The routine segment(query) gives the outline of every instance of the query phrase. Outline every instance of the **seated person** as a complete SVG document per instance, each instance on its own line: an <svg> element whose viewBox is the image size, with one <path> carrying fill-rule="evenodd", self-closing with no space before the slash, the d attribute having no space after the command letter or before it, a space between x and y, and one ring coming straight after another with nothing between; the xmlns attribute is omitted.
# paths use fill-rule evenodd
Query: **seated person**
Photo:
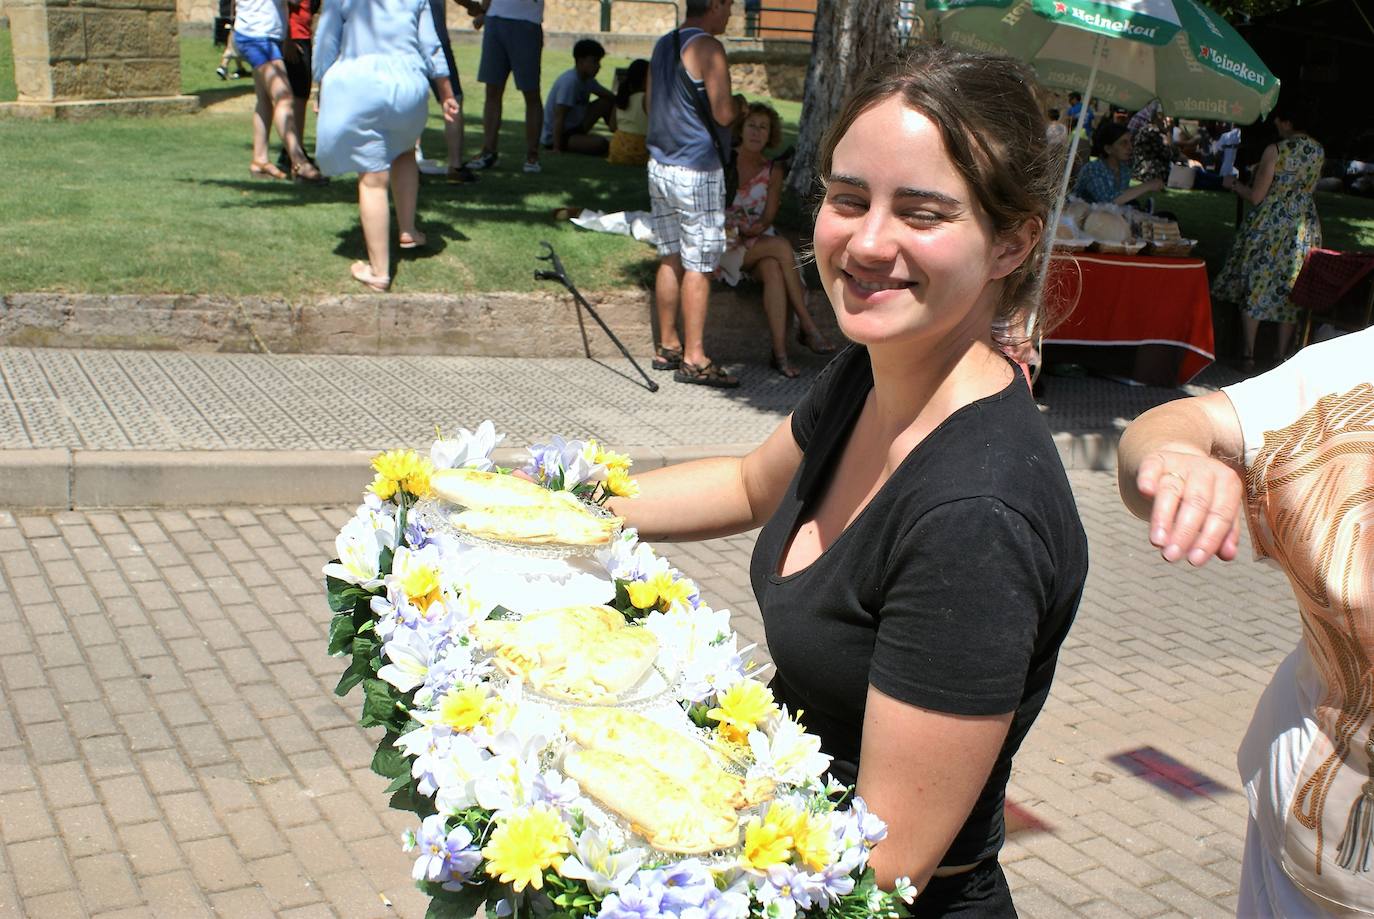
<svg viewBox="0 0 1374 919"><path fill-rule="evenodd" d="M790 242L776 234L772 224L779 208L785 170L764 155L764 149L777 147L781 140L781 119L775 110L764 103L747 103L743 117L735 121L734 133L739 181L738 189L726 212L727 249L722 257L717 277L734 286L739 281L741 270L748 272L763 284L763 305L769 328L772 348L771 366L784 377L796 378L800 373L787 356L788 305L799 320L798 340L818 355L832 353L836 348L826 340L807 309L805 292Z"/></svg>
<svg viewBox="0 0 1374 919"><path fill-rule="evenodd" d="M644 59L636 59L631 64L617 87L615 95L615 131L610 141L607 159L611 164L642 166L647 165L648 157L646 142L648 116L645 104L645 92L650 63Z"/></svg>
<svg viewBox="0 0 1374 919"><path fill-rule="evenodd" d="M605 50L601 44L591 39L581 39L573 47L574 68L567 70L556 79L546 100L541 141L544 148L559 152L567 151L605 157L610 142L606 137L590 133L597 122L603 119L612 131L616 128L614 98L610 91L596 82L595 77L600 69Z"/></svg>
<svg viewBox="0 0 1374 919"><path fill-rule="evenodd" d="M1165 187L1164 179L1157 178L1131 187L1133 141L1127 126L1116 122L1109 122L1104 124L1095 139L1097 143L1096 158L1080 169L1072 194L1090 203L1110 203L1123 205Z"/></svg>

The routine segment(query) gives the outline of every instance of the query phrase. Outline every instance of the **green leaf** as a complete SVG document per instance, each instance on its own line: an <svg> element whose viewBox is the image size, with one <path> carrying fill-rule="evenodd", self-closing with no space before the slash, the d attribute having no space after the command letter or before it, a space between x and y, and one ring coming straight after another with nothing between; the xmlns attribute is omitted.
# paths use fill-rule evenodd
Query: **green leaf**
<svg viewBox="0 0 1374 919"><path fill-rule="evenodd" d="M357 585L335 578L327 576L326 581L328 600L331 610L336 613L353 610L360 600L370 603L370 594Z"/></svg>
<svg viewBox="0 0 1374 919"><path fill-rule="evenodd" d="M715 722L709 718L708 713L710 707L705 703L694 703L688 711L688 714L693 723L699 727L707 728L716 727Z"/></svg>
<svg viewBox="0 0 1374 919"><path fill-rule="evenodd" d="M385 681L377 678L368 678L363 681L363 686L365 699L359 723L362 727L384 726L392 724L399 712L397 708L399 696L394 687Z"/></svg>
<svg viewBox="0 0 1374 919"><path fill-rule="evenodd" d="M331 622L329 632L328 653L333 656L351 653L356 630L352 612L345 611L336 613Z"/></svg>
<svg viewBox="0 0 1374 919"><path fill-rule="evenodd" d="M422 819L436 812L432 799L418 793L418 781L412 780L403 782L394 792L389 786L391 793L389 805L392 809L414 813Z"/></svg>
<svg viewBox="0 0 1374 919"><path fill-rule="evenodd" d="M378 568L380 577L384 577L392 573L393 568L394 552L390 547L384 547L379 555Z"/></svg>
<svg viewBox="0 0 1374 919"><path fill-rule="evenodd" d="M355 645L355 656L343 673L334 691L336 695L341 697L345 696L356 686L371 674L370 664L365 658L360 660L356 653L356 643Z"/></svg>
<svg viewBox="0 0 1374 919"><path fill-rule="evenodd" d="M401 750L394 746L394 741L401 735L389 731L382 739L371 761L371 767L373 772L385 778L408 778L410 774L410 758Z"/></svg>
<svg viewBox="0 0 1374 919"><path fill-rule="evenodd" d="M474 913L478 911L490 896L495 886L490 880L480 885L465 885L458 891L441 891L434 896L425 915L425 919L472 919Z"/></svg>
<svg viewBox="0 0 1374 919"><path fill-rule="evenodd" d="M494 620L502 620L507 619L515 615L513 611L503 606L497 604L489 613L488 618Z"/></svg>

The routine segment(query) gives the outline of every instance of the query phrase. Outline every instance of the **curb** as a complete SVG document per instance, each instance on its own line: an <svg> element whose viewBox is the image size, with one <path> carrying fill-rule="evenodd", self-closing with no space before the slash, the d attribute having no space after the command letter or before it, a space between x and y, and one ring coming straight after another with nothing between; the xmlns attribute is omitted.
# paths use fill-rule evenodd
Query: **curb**
<svg viewBox="0 0 1374 919"><path fill-rule="evenodd" d="M0 508L29 510L83 510L101 508L216 506L352 505L358 501L371 477L370 461L377 450L317 451L121 451L74 449L34 449L30 450L0 450ZM1056 433L1054 439L1065 469L1102 471L1115 469L1118 432ZM627 450L636 470L644 471L678 463L719 456L743 456L756 446L752 444L702 444L661 447L632 447ZM520 465L526 454L521 448L501 448L493 457L502 466Z"/></svg>

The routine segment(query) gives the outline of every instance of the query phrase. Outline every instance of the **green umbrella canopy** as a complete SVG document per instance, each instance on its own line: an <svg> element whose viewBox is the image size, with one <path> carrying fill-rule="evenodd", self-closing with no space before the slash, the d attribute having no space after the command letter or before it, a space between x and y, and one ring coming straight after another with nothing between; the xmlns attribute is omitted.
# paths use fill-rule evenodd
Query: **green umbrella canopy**
<svg viewBox="0 0 1374 919"><path fill-rule="evenodd" d="M1157 97L1165 114L1250 123L1269 113L1277 99L1280 83L1228 22L1194 0L925 0L928 33L955 47L1008 54L1033 64L1043 85L1064 90L1084 90L1092 80L1094 96L1130 109L1139 109Z"/></svg>

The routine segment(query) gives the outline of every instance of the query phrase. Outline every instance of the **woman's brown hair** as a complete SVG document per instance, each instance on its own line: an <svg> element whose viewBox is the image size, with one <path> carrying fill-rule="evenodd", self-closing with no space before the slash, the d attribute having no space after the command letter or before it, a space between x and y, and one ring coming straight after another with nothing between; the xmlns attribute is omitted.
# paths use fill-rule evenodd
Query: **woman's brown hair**
<svg viewBox="0 0 1374 919"><path fill-rule="evenodd" d="M994 338L999 345L1015 345L1041 337L1063 317L1043 307L1043 243L1058 187L1063 153L1046 142L1047 123L1037 101L1035 77L1029 67L1008 57L960 51L942 46L918 46L914 51L873 69L844 105L823 139L819 153L819 174L823 182L830 175L835 147L860 114L894 96L900 96L908 106L924 115L940 130L947 152L1000 236L1012 234L1032 220L1036 225L1036 239L1022 264L1002 281L1002 298L994 317Z"/></svg>
<svg viewBox="0 0 1374 919"><path fill-rule="evenodd" d="M743 126L749 117L758 114L763 114L767 116L770 124L768 140L765 145L765 149L775 148L781 144L782 136L782 126L781 119L777 111L770 105L760 102L753 102L747 104L732 126L733 141L732 146L737 146L741 143Z"/></svg>

